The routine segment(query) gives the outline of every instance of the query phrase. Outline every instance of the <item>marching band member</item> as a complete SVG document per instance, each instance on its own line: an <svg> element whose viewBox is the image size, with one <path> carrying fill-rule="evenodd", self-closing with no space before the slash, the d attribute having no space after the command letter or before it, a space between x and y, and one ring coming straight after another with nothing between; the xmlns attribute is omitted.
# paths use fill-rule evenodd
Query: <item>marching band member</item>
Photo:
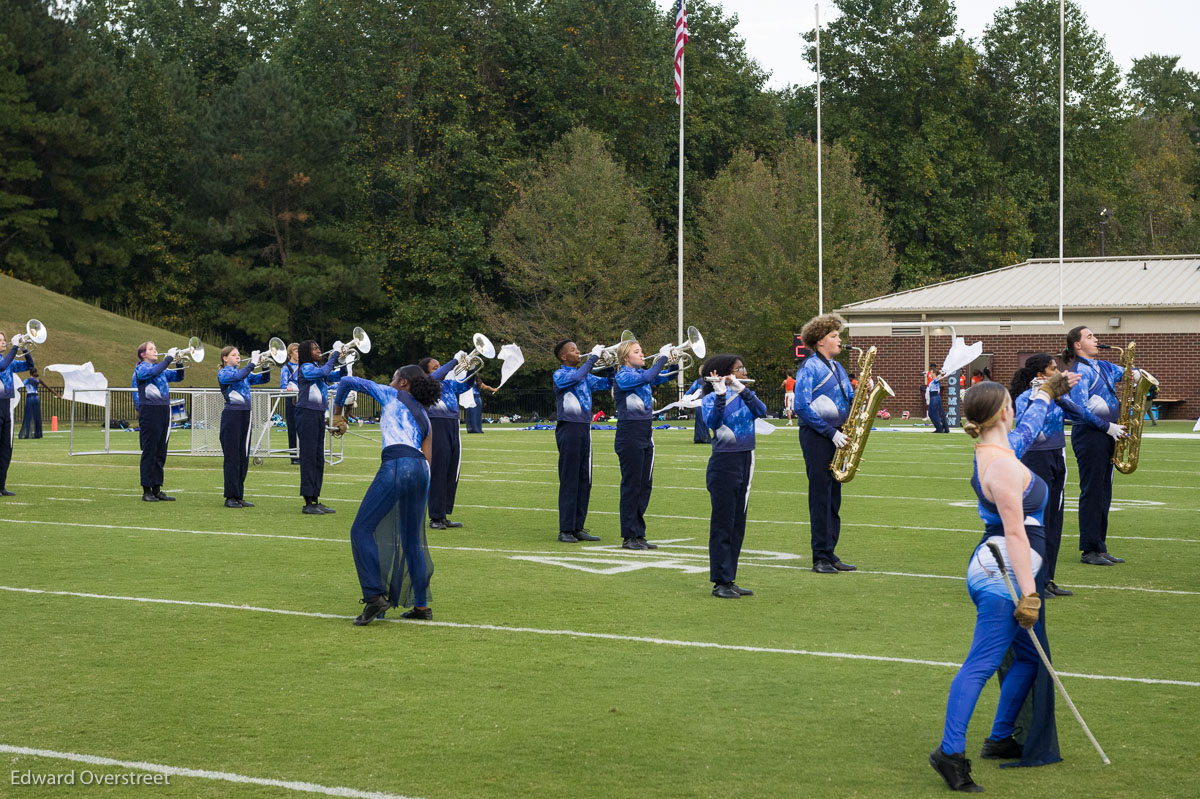
<svg viewBox="0 0 1200 799"><path fill-rule="evenodd" d="M270 379L270 358L263 358L265 370L259 374L250 374L255 366L253 359L247 361L245 367L239 368L241 358L237 347L227 346L221 350L221 367L218 372L218 382L225 401L220 423L220 440L224 457L224 484L225 508L255 507L253 503L244 501L244 482L248 470L251 427L251 396L249 386L265 383Z"/></svg>
<svg viewBox="0 0 1200 799"><path fill-rule="evenodd" d="M698 405L694 410L694 430L693 443L702 444L708 444L711 440L708 426L703 416L702 408ZM701 399L706 391L707 382L702 373L689 387L685 393L684 399L692 401Z"/></svg>
<svg viewBox="0 0 1200 799"><path fill-rule="evenodd" d="M946 375L936 371L930 366L927 373L926 397L930 421L935 427L934 433L950 433L943 409L941 391L941 380L945 379Z"/></svg>
<svg viewBox="0 0 1200 799"><path fill-rule="evenodd" d="M404 619L432 620L428 589L433 568L424 533L425 506L429 491L432 454L431 426L426 409L442 396L441 387L419 367L411 364L396 371L389 386L356 377L343 377L337 388L332 425L340 435L347 429L344 402L350 390L365 391L379 402L382 439L382 462L365 495L351 527L351 544L365 608L354 621L355 626L365 626L391 608L402 606L413 608L401 614Z"/></svg>
<svg viewBox="0 0 1200 799"><path fill-rule="evenodd" d="M591 420L592 416L592 392L611 389L611 380L591 373L604 347L597 344L585 361L581 361L581 355L575 342L563 339L554 346L554 353L561 365L553 374L557 408L557 419L555 428L560 486L558 498L559 518L559 541L565 543L601 540L585 530L592 480Z"/></svg>
<svg viewBox="0 0 1200 799"><path fill-rule="evenodd" d="M809 483L808 502L810 522L813 571L825 574L856 570L855 566L842 562L835 553L840 534L841 483L835 480L830 468L836 449L844 446L849 439L839 428L847 419L855 392L845 368L834 359L841 351L840 331L846 322L836 314L826 314L810 320L802 328L801 337L813 356L805 359L797 373L795 390L795 409L798 422L798 431Z"/></svg>
<svg viewBox="0 0 1200 799"><path fill-rule="evenodd" d="M61 397L61 393L52 386L41 381L37 367L30 367L29 372L30 376L24 382L26 394L25 409L22 428L19 438L25 439L32 438L38 439L42 438L42 416L39 392L39 388L44 385L53 396Z"/></svg>
<svg viewBox="0 0 1200 799"><path fill-rule="evenodd" d="M766 416L767 406L741 381L747 377L742 356L726 354L709 357L701 367L701 375L724 379L718 383L705 379L702 417L712 432L712 451L706 471L706 483L711 505L709 549L710 571L714 597L730 599L753 595L753 591L739 587L735 582L738 562L744 539L749 495L754 468L755 420Z"/></svg>
<svg viewBox="0 0 1200 799"><path fill-rule="evenodd" d="M1066 475L1064 409L1068 410L1072 418L1087 419L1087 424L1107 426L1085 408L1080 408L1065 394L1046 412L1043 424L1029 448L1020 458L1021 462L1048 485L1049 500L1044 512L1043 527L1045 538L1045 596L1070 596L1074 593L1057 585L1054 580L1062 533ZM1010 388L1016 419L1019 425L1041 384L1060 373L1053 355L1040 353L1029 357L1024 366L1015 373ZM1073 373L1068 376L1073 384L1078 382L1080 377Z"/></svg>
<svg viewBox="0 0 1200 799"><path fill-rule="evenodd" d="M460 352L450 361L443 365L436 358L428 357L421 360L418 365L430 376L441 383L441 397L427 410L432 426L432 453L429 495L429 526L433 529L461 528L463 523L452 521L449 517L453 510L461 468L461 446L458 396L472 389L475 382L475 372L469 372L465 380L459 381L449 376L464 353Z"/></svg>
<svg viewBox="0 0 1200 799"><path fill-rule="evenodd" d="M663 370L667 363L670 345L665 345L659 352L651 368L644 368L645 358L640 344L634 340L625 340L617 348L618 361L621 365L614 378L614 396L618 421L614 445L621 471L620 496L620 523L623 548L635 550L657 549L657 545L647 542L644 516L652 490L654 455L652 432L653 403L652 386L667 382L676 372L664 374Z"/></svg>
<svg viewBox="0 0 1200 799"><path fill-rule="evenodd" d="M290 343L287 348L287 360L281 368L279 388L283 391L298 392L298 382L299 364L298 359L299 343ZM298 465L300 461L296 455L297 437L295 418L296 397L288 397L285 401L285 417L287 430L289 450L293 453L291 460L291 465Z"/></svg>
<svg viewBox="0 0 1200 799"><path fill-rule="evenodd" d="M1069 370L1080 375L1079 383L1072 389L1071 398L1075 404L1092 412L1104 427L1097 427L1073 416L1071 442L1079 468L1080 492L1078 518L1081 562L1089 565L1108 566L1125 561L1108 553L1106 545L1109 509L1112 497L1113 465L1111 461L1116 441L1127 433L1124 426L1113 422L1120 411L1114 385L1124 377L1124 369L1117 364L1095 360L1101 347L1093 332L1084 325L1068 331L1062 358Z"/></svg>
<svg viewBox="0 0 1200 799"><path fill-rule="evenodd" d="M298 392L295 414L300 475L300 494L306 499L302 512L306 514L331 514L337 512L319 502L325 461L323 444L326 430L327 384L337 382L340 378L338 371L339 353L334 351L323 366L317 364L322 353L317 341L309 340L299 343L297 384Z"/></svg>
<svg viewBox="0 0 1200 799"><path fill-rule="evenodd" d="M12 401L16 396L13 374L32 370L35 365L31 353L21 360L15 359L19 348L14 344L0 361L0 496L15 496L14 492L6 490L6 480L11 460L14 436L14 428L12 416ZM0 353L7 347L7 340L4 334L0 332Z"/></svg>
<svg viewBox="0 0 1200 799"><path fill-rule="evenodd" d="M1012 401L1002 385L987 380L967 390L963 403L964 430L976 439L972 485L978 497L978 511L986 530L970 561L967 574L968 590L977 610L973 641L965 662L952 681L948 697L943 737L940 747L929 755L929 762L953 791L981 792L970 776L970 761L964 757L968 723L984 686L1011 647L1016 658L1002 680L998 705L991 733L983 745L981 757L992 759L1021 759L1024 765L1037 765L1060 760L1054 727L1052 690L1035 692L1033 725L1023 747L1014 738L1015 720L1042 667L1036 649L1021 628L1033 629L1046 647L1044 618L1039 593L1045 582L1043 516L1049 494L1046 483L1017 460L1033 442L1056 398L1068 391L1068 380L1060 374L1038 388L1016 430L1009 433L1014 417ZM999 568L987 545L990 540L1000 547L1007 567L1022 596L1015 608Z"/></svg>
<svg viewBox="0 0 1200 799"><path fill-rule="evenodd" d="M168 368L175 359L175 348L170 349L162 363L157 363L158 353L154 341L146 341L137 348L139 361L134 370L134 379L137 385L139 424L139 436L141 448L140 475L144 501L174 501L174 497L165 494L161 491L170 430L170 400L168 383L183 381L184 370Z"/></svg>

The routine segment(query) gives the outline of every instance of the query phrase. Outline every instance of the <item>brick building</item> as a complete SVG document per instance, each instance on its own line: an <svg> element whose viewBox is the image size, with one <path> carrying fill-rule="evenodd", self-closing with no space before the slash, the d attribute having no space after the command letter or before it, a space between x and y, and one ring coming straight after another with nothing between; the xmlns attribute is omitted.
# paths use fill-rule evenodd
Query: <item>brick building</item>
<svg viewBox="0 0 1200 799"><path fill-rule="evenodd" d="M1027 356L1039 352L1062 353L1067 330L1080 325L1089 326L1101 342L1122 347L1136 341L1137 364L1159 379L1162 418L1197 419L1200 409L1200 255L1065 260L1062 270L1063 324L1058 325L1060 272L1058 259L1038 259L972 276L850 304L837 310L848 320L850 344L864 348L874 345L878 350L874 373L886 379L897 395L883 404L895 415L905 409L918 418L924 415L924 372L928 363L940 368L951 344L951 328L969 344L982 340L984 353L967 368L967 382L972 371L989 367L992 378L1007 385ZM1119 361L1119 353L1110 350L1101 357Z"/></svg>

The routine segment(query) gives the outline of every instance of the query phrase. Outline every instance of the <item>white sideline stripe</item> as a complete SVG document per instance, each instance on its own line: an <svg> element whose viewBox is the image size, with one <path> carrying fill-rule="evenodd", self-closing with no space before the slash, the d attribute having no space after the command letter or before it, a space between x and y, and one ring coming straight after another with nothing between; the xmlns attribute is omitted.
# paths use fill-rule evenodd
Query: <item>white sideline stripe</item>
<svg viewBox="0 0 1200 799"><path fill-rule="evenodd" d="M888 656L772 647L764 647L603 633L438 621L413 621L386 618L384 622L463 629L627 642L665 646L733 651L761 654L781 654L831 658L836 659L960 668L960 663ZM177 605L248 611L311 618L349 620L354 617L335 614L266 608L248 605L74 592L0 586L0 590L27 594L69 596L88 599L104 599L155 604ZM1196 687L1200 687L1200 682L1164 679L1085 674L1060 671L1058 675L1088 679Z"/></svg>
<svg viewBox="0 0 1200 799"><path fill-rule="evenodd" d="M360 790L346 787L325 786L307 782L254 777L231 773L173 766L137 761L127 761L91 755L0 744L0 752L21 755L78 762L98 766L112 766L173 776L178 776L257 785L338 797L352 797L356 799L413 799L397 794Z"/></svg>
<svg viewBox="0 0 1200 799"><path fill-rule="evenodd" d="M86 498L74 498L52 497L46 497L47 500L52 501L84 502L94 502L94 499Z"/></svg>

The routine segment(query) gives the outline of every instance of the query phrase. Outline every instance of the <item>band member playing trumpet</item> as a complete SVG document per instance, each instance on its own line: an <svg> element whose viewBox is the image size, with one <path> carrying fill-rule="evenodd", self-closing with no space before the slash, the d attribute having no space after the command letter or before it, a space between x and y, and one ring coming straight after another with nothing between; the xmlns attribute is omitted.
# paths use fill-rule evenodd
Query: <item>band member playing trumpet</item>
<svg viewBox="0 0 1200 799"><path fill-rule="evenodd" d="M441 382L441 397L427 410L432 427L432 452L429 494L429 526L433 529L461 528L463 523L452 521L449 517L453 510L461 468L460 408L458 396L471 390L475 382L475 372L470 370L464 380L460 381L450 376L465 353L459 352L452 360L443 365L436 358L428 357L421 360L418 365L433 379Z"/></svg>
<svg viewBox="0 0 1200 799"><path fill-rule="evenodd" d="M6 480L11 460L14 435L14 428L12 416L12 404L16 394L16 387L14 383L14 374L32 370L35 366L32 354L28 353L23 359L17 359L18 347L15 343L0 361L0 496L13 496L15 493L6 489ZM7 340L4 334L0 332L0 353L7 347Z"/></svg>
<svg viewBox="0 0 1200 799"><path fill-rule="evenodd" d="M338 367L340 353L334 349L323 366L318 364L322 352L317 341L310 340L299 343L299 367L297 381L298 393L295 414L300 475L300 492L306 502L301 512L308 514L331 514L336 512L319 501L323 480L328 384L337 382L340 378Z"/></svg>
<svg viewBox="0 0 1200 799"><path fill-rule="evenodd" d="M842 562L835 553L840 534L841 483L835 480L830 468L835 450L846 445L848 438L839 428L847 419L855 391L845 370L834 358L842 351L840 333L845 321L836 314L825 314L808 321L801 330L802 340L813 356L805 359L797 373L795 391L795 407L799 435L809 483L808 502L810 521L813 571L825 574L856 570L855 566Z"/></svg>
<svg viewBox="0 0 1200 799"><path fill-rule="evenodd" d="M221 350L221 367L218 372L218 382L225 402L220 421L220 438L224 459L224 484L225 508L238 508L255 507L244 499L244 484L249 462L251 419L251 398L249 386L265 383L270 379L270 359L263 356L264 372L257 374L251 374L256 365L252 359L239 369L241 358L237 347L227 346Z"/></svg>
<svg viewBox="0 0 1200 799"><path fill-rule="evenodd" d="M146 341L138 347L138 362L133 373L138 392L139 436L141 448L140 475L144 501L174 501L174 497L164 494L162 488L170 428L170 400L168 383L183 381L184 370L169 368L177 358L173 347L162 362L157 364L158 352L154 341Z"/></svg>
<svg viewBox="0 0 1200 799"><path fill-rule="evenodd" d="M754 594L751 590L739 587L735 581L740 553L744 539L749 495L754 468L755 420L766 415L767 407L742 381L746 379L746 369L740 355L724 354L710 357L701 367L705 382L701 416L712 432L712 452L707 466L706 483L711 505L709 549L710 571L714 597L732 599Z"/></svg>
<svg viewBox="0 0 1200 799"><path fill-rule="evenodd" d="M299 343L290 343L287 348L287 360L281 368L279 388L283 391L298 393L299 360L298 362ZM290 396L285 399L285 416L289 450L294 454L291 458L291 464L298 465L300 461L296 454L297 438L295 417L296 397Z"/></svg>
<svg viewBox="0 0 1200 799"><path fill-rule="evenodd" d="M644 516L652 491L654 456L652 429L653 404L652 387L667 382L676 372L663 373L672 346L666 344L659 352L650 368L643 368L646 360L640 344L635 340L625 340L617 348L619 368L614 379L614 396L618 420L614 444L621 471L620 496L620 523L623 548L635 550L657 549L657 545L647 542Z"/></svg>
<svg viewBox="0 0 1200 799"><path fill-rule="evenodd" d="M604 345L596 345L584 361L575 342L563 339L554 346L554 353L561 365L553 374L557 408L555 434L558 453L558 471L560 483L558 498L559 518L559 541L565 543L601 540L585 530L592 482L592 462L591 428L593 391L608 390L612 384L610 379L593 375L592 371Z"/></svg>
<svg viewBox="0 0 1200 799"><path fill-rule="evenodd" d="M1062 359L1070 371L1080 375L1080 379L1071 392L1071 399L1078 407L1088 409L1104 427L1097 427L1086 419L1073 416L1071 443L1079 468L1080 494L1078 515L1081 562L1089 565L1108 566L1125 561L1108 553L1106 543L1109 511L1112 497L1113 465L1111 461L1117 439L1125 435L1125 427L1112 421L1118 417L1120 404L1114 387L1124 376L1124 369L1117 364L1095 360L1102 347L1093 332L1084 325L1068 331Z"/></svg>
<svg viewBox="0 0 1200 799"><path fill-rule="evenodd" d="M412 609L401 614L406 619L432 620L428 588L433 568L424 533L424 516L430 481L429 464L432 458L431 426L426 409L441 397L441 387L419 367L411 364L396 371L389 386L355 377L343 377L337 388L332 426L339 435L347 430L344 402L351 389L368 393L379 403L382 440L382 462L365 495L351 527L351 545L365 608L353 624L364 627L389 609L403 605Z"/></svg>

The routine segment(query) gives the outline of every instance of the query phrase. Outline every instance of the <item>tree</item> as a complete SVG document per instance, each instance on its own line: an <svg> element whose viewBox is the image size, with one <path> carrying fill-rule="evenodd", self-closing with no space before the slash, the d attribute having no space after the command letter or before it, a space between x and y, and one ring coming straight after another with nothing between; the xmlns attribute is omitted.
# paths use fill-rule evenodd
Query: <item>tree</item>
<svg viewBox="0 0 1200 799"><path fill-rule="evenodd" d="M732 348L748 356L755 370L782 371L793 362L788 347L803 321L817 314L816 145L808 139L796 138L774 158L757 158L743 150L706 186L699 214L703 236L702 254L689 270L688 318L713 320L713 326L702 330L712 352ZM854 172L852 154L839 145L823 148L824 276L826 310L887 292L891 286L898 264L887 238L884 212Z"/></svg>
<svg viewBox="0 0 1200 799"><path fill-rule="evenodd" d="M1194 117L1200 110L1200 74L1178 68L1179 56L1151 54L1135 60L1127 78L1127 82L1136 108L1144 114L1160 117L1183 112Z"/></svg>
<svg viewBox="0 0 1200 799"><path fill-rule="evenodd" d="M1158 119L1135 118L1130 121L1130 139L1134 155L1132 178L1134 193L1125 212L1127 234L1132 252L1148 254L1192 253L1200 250L1200 217L1197 213L1195 190L1200 181L1200 154L1190 140L1181 121L1186 115L1183 111Z"/></svg>
<svg viewBox="0 0 1200 799"><path fill-rule="evenodd" d="M662 238L623 167L611 156L602 136L585 128L577 128L551 147L542 163L518 192L517 199L493 231L492 248L499 263L502 288L498 296L481 295L479 300L484 320L501 335L520 342L530 363L543 368L555 365L551 350L555 340L573 338L584 348L597 343L615 343L622 329L631 329L646 342L667 340L674 326L667 307L672 288Z"/></svg>

